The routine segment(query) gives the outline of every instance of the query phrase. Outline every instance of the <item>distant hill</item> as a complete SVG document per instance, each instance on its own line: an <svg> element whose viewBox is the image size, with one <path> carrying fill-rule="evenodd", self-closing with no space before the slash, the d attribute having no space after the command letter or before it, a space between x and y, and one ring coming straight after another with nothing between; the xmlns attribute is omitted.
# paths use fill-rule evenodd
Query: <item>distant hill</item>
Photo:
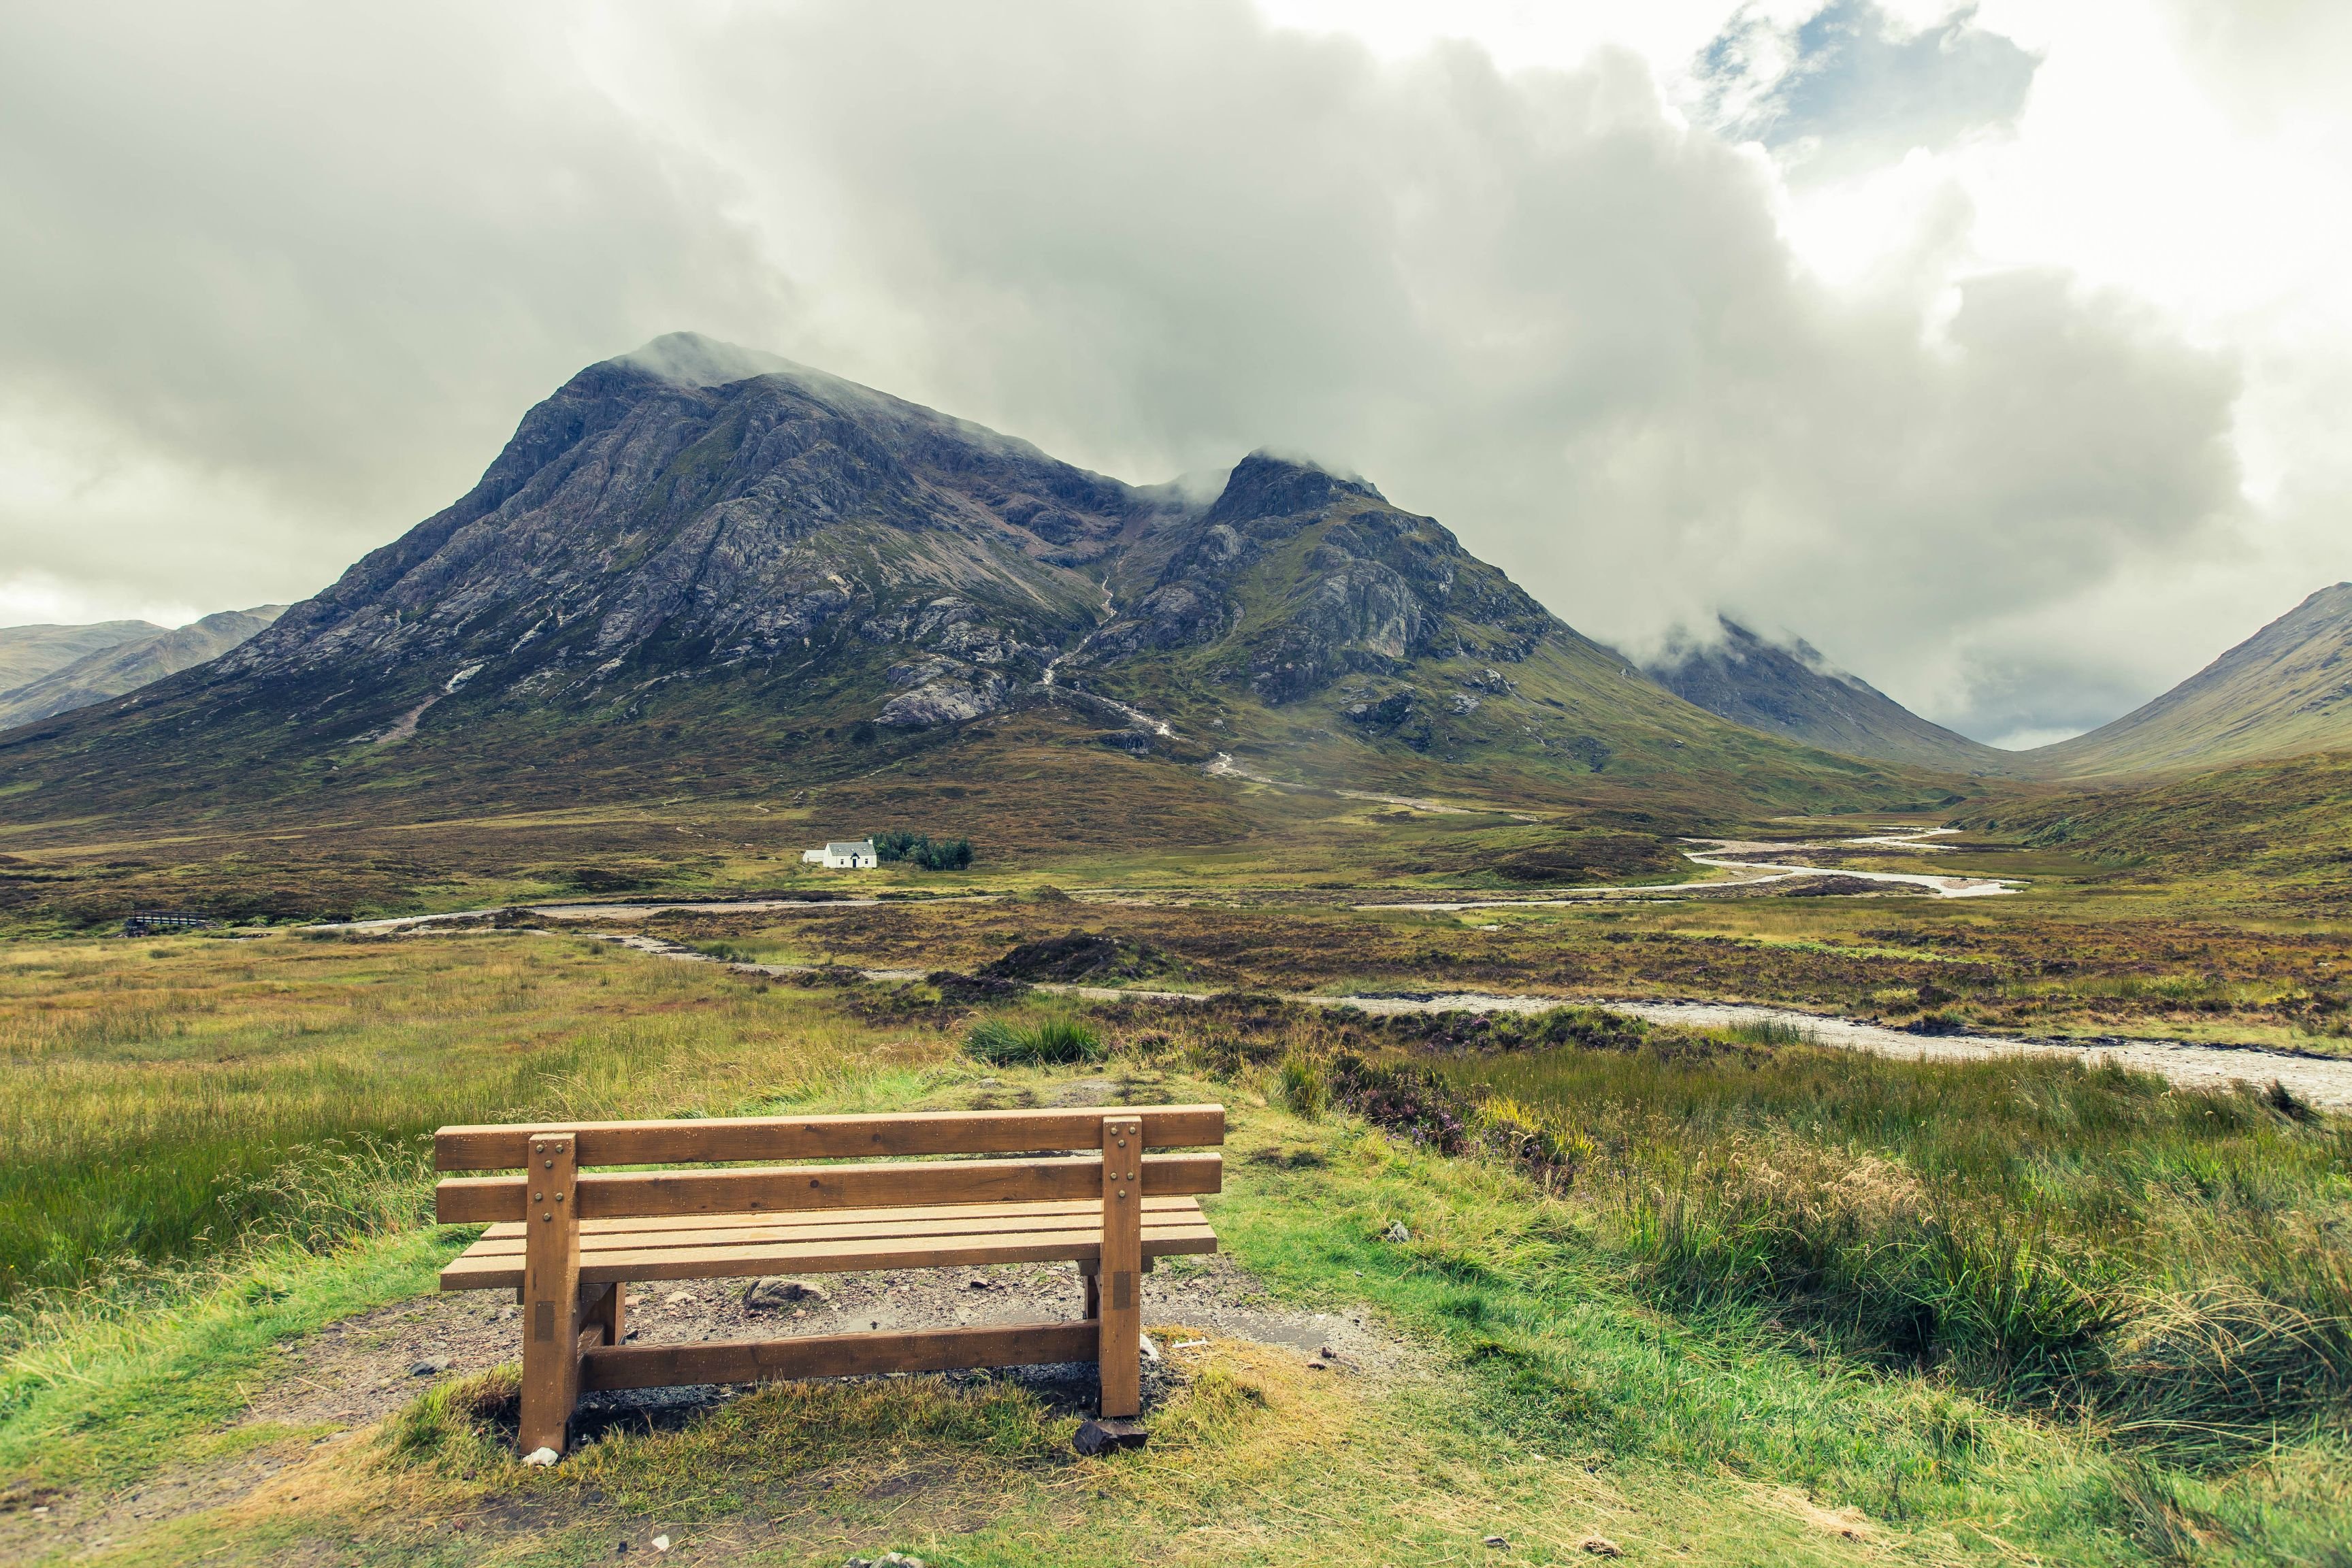
<svg viewBox="0 0 2352 1568"><path fill-rule="evenodd" d="M142 622L106 623L107 627L143 627L140 634L96 648L11 689L0 690L0 731L100 702L218 657L258 633L284 612L284 605L266 605L248 610L220 612L178 628L167 629ZM96 627L41 629L97 631Z"/></svg>
<svg viewBox="0 0 2352 1568"><path fill-rule="evenodd" d="M1365 791L1465 795L1559 806L1641 796L1644 810L1714 813L1855 806L1935 796L1918 775L1838 757L1725 722L1628 671L1429 520L1392 507L1370 483L1260 453L1239 464L1214 497L1129 484L1062 463L1025 442L772 357L682 333L583 370L530 413L474 489L225 656L131 694L0 734L0 783L19 822L134 810L148 824L198 811L373 816L702 798L762 801L835 784L958 831L1013 835L1019 809L1085 841L1188 834L1188 805L1145 823L1137 800L1211 803L1234 823L1247 773Z"/></svg>
<svg viewBox="0 0 2352 1568"><path fill-rule="evenodd" d="M2340 919L2352 914L2352 847L2346 842L2345 824L2352 819L2352 751L2247 761L2219 769L2087 785L2059 795L2040 784L1970 807L1957 817L1962 825L2019 837L2030 847L2062 848L2110 868L2124 880L2160 884L2179 879L2193 885L2200 913L2226 907L2292 907L2301 912Z"/></svg>
<svg viewBox="0 0 2352 1568"><path fill-rule="evenodd" d="M89 655L129 641L162 634L166 628L142 620L121 620L85 625L37 625L0 627L0 694L8 693Z"/></svg>
<svg viewBox="0 0 2352 1568"><path fill-rule="evenodd" d="M2014 770L2017 758L1920 718L1858 677L1836 668L1806 642L1777 646L1728 618L1719 618L1720 638L1713 643L1680 638L1644 668L1652 679L1684 700L1732 721L1833 752L1943 770L1981 773Z"/></svg>
<svg viewBox="0 0 2352 1568"><path fill-rule="evenodd" d="M2041 776L2082 777L2206 769L2234 762L2352 748L2352 582L2322 589L2179 685L2115 721L2078 737L2021 754L2019 763Z"/></svg>

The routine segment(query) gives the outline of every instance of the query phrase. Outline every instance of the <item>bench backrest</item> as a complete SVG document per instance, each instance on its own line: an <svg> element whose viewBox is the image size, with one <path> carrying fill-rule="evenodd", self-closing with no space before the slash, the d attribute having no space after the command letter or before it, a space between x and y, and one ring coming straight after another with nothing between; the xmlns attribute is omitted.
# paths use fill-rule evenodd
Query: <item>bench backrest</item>
<svg viewBox="0 0 2352 1568"><path fill-rule="evenodd" d="M521 1221L527 1215L533 1139L562 1140L567 1167L884 1159L884 1163L778 1164L711 1170L631 1171L577 1175L575 1213L579 1219L667 1216L732 1213L1099 1199L1103 1196L1103 1124L1106 1119L1140 1119L1145 1150L1194 1149L1224 1142L1224 1110L1221 1104L867 1115L444 1127L436 1135L436 1167L441 1171L522 1171L522 1174L443 1180L436 1188L436 1216L445 1224ZM1216 1192L1222 1184L1219 1154L1144 1153L1139 1182L1145 1196ZM1019 1158L906 1161L903 1156L1018 1154Z"/></svg>

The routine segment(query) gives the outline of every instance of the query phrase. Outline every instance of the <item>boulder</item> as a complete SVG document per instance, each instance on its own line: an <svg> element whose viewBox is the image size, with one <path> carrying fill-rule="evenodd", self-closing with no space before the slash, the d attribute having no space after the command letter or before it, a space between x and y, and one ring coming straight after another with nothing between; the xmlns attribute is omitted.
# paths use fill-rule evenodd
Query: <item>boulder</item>
<svg viewBox="0 0 2352 1568"><path fill-rule="evenodd" d="M1129 1419L1093 1418L1081 1423L1074 1438L1073 1447L1080 1456L1094 1457L1117 1448L1142 1447L1148 1440L1148 1432L1141 1423Z"/></svg>
<svg viewBox="0 0 2352 1568"><path fill-rule="evenodd" d="M824 1289L810 1281L784 1277L765 1277L756 1280L746 1289L742 1301L746 1308L756 1310L775 1310L797 1306L826 1304L830 1299Z"/></svg>

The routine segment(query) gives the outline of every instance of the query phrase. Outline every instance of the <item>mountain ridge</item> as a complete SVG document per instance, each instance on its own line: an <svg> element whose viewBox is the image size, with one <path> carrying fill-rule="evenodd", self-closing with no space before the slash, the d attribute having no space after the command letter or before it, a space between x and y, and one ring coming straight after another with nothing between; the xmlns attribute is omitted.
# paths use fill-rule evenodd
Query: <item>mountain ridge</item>
<svg viewBox="0 0 2352 1568"><path fill-rule="evenodd" d="M2021 754L2021 760L2040 776L2079 778L2125 774L2200 771L2226 764L2352 747L2352 582L2321 588L2192 675L2140 707L2089 732Z"/></svg>
<svg viewBox="0 0 2352 1568"><path fill-rule="evenodd" d="M79 625L35 624L0 628L0 693L11 692L86 656L132 640L163 633L167 628L145 620L119 620Z"/></svg>
<svg viewBox="0 0 2352 1568"><path fill-rule="evenodd" d="M581 371L529 412L475 486L219 659L124 697L0 736L0 781L22 813L334 806L330 802L475 809L521 799L619 800L675 789L752 795L899 768L1023 723L1025 745L1082 745L1192 764L1226 752L1307 784L1423 793L1434 787L1568 805L1633 790L1802 809L1918 796L1909 777L1731 726L1640 680L1433 521L1393 508L1370 483L1261 451L1237 464L1214 499L1113 479L1057 460L1030 444L774 357L677 333Z"/></svg>
<svg viewBox="0 0 2352 1568"><path fill-rule="evenodd" d="M281 615L286 606L270 605L247 610L217 612L178 628L152 627L151 634L133 637L95 649L0 695L0 731L120 696L218 657L256 635Z"/></svg>

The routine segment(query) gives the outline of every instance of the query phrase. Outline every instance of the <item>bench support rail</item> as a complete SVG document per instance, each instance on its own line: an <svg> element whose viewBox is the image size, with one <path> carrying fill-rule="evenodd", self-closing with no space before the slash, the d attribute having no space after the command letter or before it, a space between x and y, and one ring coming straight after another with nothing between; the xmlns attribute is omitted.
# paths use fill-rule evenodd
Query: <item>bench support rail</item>
<svg viewBox="0 0 2352 1568"><path fill-rule="evenodd" d="M1097 1324L1085 1321L1006 1326L984 1326L930 1331L798 1336L771 1341L640 1345L590 1350L581 1358L583 1391L743 1383L1086 1362L1097 1355Z"/></svg>

